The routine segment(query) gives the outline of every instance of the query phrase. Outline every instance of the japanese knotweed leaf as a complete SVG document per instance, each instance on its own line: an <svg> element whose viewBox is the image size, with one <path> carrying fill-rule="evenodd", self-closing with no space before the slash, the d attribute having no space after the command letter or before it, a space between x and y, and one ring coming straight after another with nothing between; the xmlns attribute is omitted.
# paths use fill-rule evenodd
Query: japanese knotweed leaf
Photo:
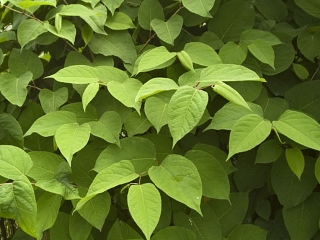
<svg viewBox="0 0 320 240"><path fill-rule="evenodd" d="M290 168L296 176L300 179L304 169L305 163L304 155L300 149L296 147L290 149L286 149L285 154L288 164Z"/></svg>
<svg viewBox="0 0 320 240"><path fill-rule="evenodd" d="M196 211L202 216L200 205L201 200L202 196L202 185L200 176L197 169L193 163L185 157L178 155L173 154L167 156L162 162L160 166L153 166L149 169L148 173L150 178L156 186L166 193L169 196L178 201L183 203Z"/></svg>
<svg viewBox="0 0 320 240"><path fill-rule="evenodd" d="M168 108L168 115L169 117L168 124L170 132L173 138L173 146L183 137L193 129L197 125L201 118L206 108L208 101L208 94L204 91L196 89L188 86L184 86L179 88L173 95L169 103Z"/></svg>

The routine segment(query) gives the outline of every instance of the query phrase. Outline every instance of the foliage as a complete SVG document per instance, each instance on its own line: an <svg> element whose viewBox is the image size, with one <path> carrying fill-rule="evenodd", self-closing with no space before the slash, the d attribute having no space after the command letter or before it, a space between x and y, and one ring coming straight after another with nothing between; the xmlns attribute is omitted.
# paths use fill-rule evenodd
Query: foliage
<svg viewBox="0 0 320 240"><path fill-rule="evenodd" d="M318 0L160 0L83 0L79 1L31 0L10 0L1 2L0 60L1 65L0 84L1 99L0 130L0 217L16 220L19 227L13 239L126 239L218 239L273 239L297 239L302 240L319 239L320 197L318 184L320 180L320 76L319 72L320 38L320 6Z"/></svg>

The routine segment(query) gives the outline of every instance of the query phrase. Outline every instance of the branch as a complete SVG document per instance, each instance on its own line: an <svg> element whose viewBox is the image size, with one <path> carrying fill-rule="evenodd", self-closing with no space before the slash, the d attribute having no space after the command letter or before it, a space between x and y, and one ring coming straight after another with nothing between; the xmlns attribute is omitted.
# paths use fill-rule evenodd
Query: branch
<svg viewBox="0 0 320 240"><path fill-rule="evenodd" d="M27 14L25 11L20 11L12 8L6 5L1 5L4 7L14 12L16 12L20 14L24 15L37 21L41 23L42 23L44 22L34 16L32 15Z"/></svg>

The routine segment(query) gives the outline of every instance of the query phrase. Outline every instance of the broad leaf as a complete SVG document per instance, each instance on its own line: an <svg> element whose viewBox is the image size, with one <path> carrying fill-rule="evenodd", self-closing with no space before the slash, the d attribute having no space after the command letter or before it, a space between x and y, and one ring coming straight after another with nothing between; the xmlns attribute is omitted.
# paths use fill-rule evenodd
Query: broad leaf
<svg viewBox="0 0 320 240"><path fill-rule="evenodd" d="M128 197L128 207L133 219L143 232L147 239L149 239L155 228L159 220L161 212L161 197L159 192L154 185L150 183L139 185L133 185L129 188Z"/></svg>
<svg viewBox="0 0 320 240"><path fill-rule="evenodd" d="M302 152L299 148L295 147L294 148L288 149L286 149L285 153L288 164L290 168L296 176L300 179L304 169L305 162L304 157Z"/></svg>
<svg viewBox="0 0 320 240"><path fill-rule="evenodd" d="M179 155L168 155L162 162L160 166L154 166L150 168L148 172L150 177L154 184L168 195L174 199L178 201L183 203L196 211L201 215L202 215L200 207L200 204L202 196L202 185L200 176L197 169L191 161L184 157Z"/></svg>
<svg viewBox="0 0 320 240"><path fill-rule="evenodd" d="M144 0L141 4L138 13L138 21L140 25L143 29L150 30L151 30L151 21L154 19L164 20L164 15L162 7L158 0Z"/></svg>
<svg viewBox="0 0 320 240"><path fill-rule="evenodd" d="M267 2L263 0L257 0L255 3L255 5L259 11L263 14L264 17L270 20L274 20L278 22L279 22L288 15L288 10L287 6L283 1L279 0L271 0Z"/></svg>
<svg viewBox="0 0 320 240"><path fill-rule="evenodd" d="M39 94L39 99L42 107L45 112L48 113L53 112L58 110L60 106L67 102L68 98L68 89L64 87L62 88L60 88L56 91L52 91L48 89L42 89Z"/></svg>
<svg viewBox="0 0 320 240"><path fill-rule="evenodd" d="M216 84L212 87L214 91L225 98L231 102L236 104L247 108L250 109L249 105L247 103L239 93L234 89L228 85L223 82L219 81L220 82L214 83Z"/></svg>
<svg viewBox="0 0 320 240"><path fill-rule="evenodd" d="M209 45L199 42L190 42L192 43L187 43L184 48L184 50L190 57L193 62L200 65L205 66L209 66L221 63L221 59L220 58L213 48L212 49Z"/></svg>
<svg viewBox="0 0 320 240"><path fill-rule="evenodd" d="M76 123L76 117L74 113L66 111L55 111L57 112L52 112L45 115L39 118L34 122L30 128L25 134L24 136L27 136L32 134L33 133L37 133L42 136L46 137L51 136L53 136L58 128L64 124L72 123Z"/></svg>
<svg viewBox="0 0 320 240"><path fill-rule="evenodd" d="M228 234L228 240L239 240L246 239L259 240L263 240L267 239L267 231L254 225L250 224L243 224L238 226L234 229Z"/></svg>
<svg viewBox="0 0 320 240"><path fill-rule="evenodd" d="M138 68L137 73L150 71L155 69L162 68L162 65L176 57L176 53L170 52L163 46L161 46L153 49L145 53L141 58L138 64Z"/></svg>
<svg viewBox="0 0 320 240"><path fill-rule="evenodd" d="M316 0L295 0L295 3L300 7L306 12L311 15L317 18L320 18L320 3Z"/></svg>
<svg viewBox="0 0 320 240"><path fill-rule="evenodd" d="M207 105L208 101L208 95L206 92L188 86L184 86L179 88L173 95L169 103L168 108L168 113L169 119L168 124L170 132L173 138L173 146L183 137L193 129L197 125L201 118Z"/></svg>
<svg viewBox="0 0 320 240"><path fill-rule="evenodd" d="M216 82L223 81L265 81L265 80L259 77L256 73L249 69L240 65L228 64L216 64L214 65L203 69L200 75L200 79L199 82L209 85L215 84Z"/></svg>
<svg viewBox="0 0 320 240"><path fill-rule="evenodd" d="M18 121L11 115L5 113L1 113L3 114L0 114L0 136L1 136L0 140L0 144L3 145L13 145L19 147L23 147L24 143L23 133L20 125Z"/></svg>
<svg viewBox="0 0 320 240"><path fill-rule="evenodd" d="M63 19L62 22L61 30L58 32L55 26L50 25L48 21L44 21L43 25L47 31L58 37L65 39L69 41L73 44L75 40L76 34L76 29L74 25L74 24L67 20Z"/></svg>
<svg viewBox="0 0 320 240"><path fill-rule="evenodd" d="M87 106L90 102L95 96L99 90L99 83L90 83L86 88L84 91L82 95L82 98L83 108L85 112Z"/></svg>
<svg viewBox="0 0 320 240"><path fill-rule="evenodd" d="M132 136L145 133L151 126L151 124L144 113L141 113L140 115L135 111L128 115L124 124L124 127L127 132L128 137L132 137Z"/></svg>
<svg viewBox="0 0 320 240"><path fill-rule="evenodd" d="M17 78L13 75L5 72L0 75L0 88L1 94L13 104L15 105L22 106L26 99L28 91L27 90L28 83L32 80L33 76L31 72L29 70Z"/></svg>
<svg viewBox="0 0 320 240"><path fill-rule="evenodd" d="M159 19L154 19L151 21L151 25L152 29L156 32L157 36L163 41L167 43L172 45L174 44L174 40L177 38L180 33L183 23L183 18L179 15L173 15L172 17L165 22Z"/></svg>
<svg viewBox="0 0 320 240"><path fill-rule="evenodd" d="M79 239L83 238L84 239L88 239L92 229L92 225L77 212L76 212L71 215L70 214L69 223L69 232L72 239ZM81 228L78 227L81 226Z"/></svg>
<svg viewBox="0 0 320 240"><path fill-rule="evenodd" d="M311 31L305 30L301 32L298 36L297 41L297 45L302 54L310 61L314 62L314 58L319 54L320 41L319 43L320 37L320 32L319 30L314 32L311 28Z"/></svg>
<svg viewBox="0 0 320 240"><path fill-rule="evenodd" d="M184 239L192 240L196 240L196 235L190 230L186 228L177 226L172 226L162 229L154 235L151 239L154 240L158 240L169 239L171 238L177 240L186 240Z"/></svg>
<svg viewBox="0 0 320 240"><path fill-rule="evenodd" d="M274 66L274 62L275 56L274 52L270 44L267 42L261 39L258 39L254 41L249 45L248 46L249 51L260 61L263 63L267 64L273 68L275 68Z"/></svg>
<svg viewBox="0 0 320 240"><path fill-rule="evenodd" d="M113 15L115 14L115 10L120 7L120 5L125 1L123 0L114 0L112 1L104 0L102 1L103 3L108 9L112 14Z"/></svg>
<svg viewBox="0 0 320 240"><path fill-rule="evenodd" d="M264 142L259 146L257 150L257 154L255 159L255 163L270 163L275 161L280 157L283 152L281 145L278 140L272 139L271 139Z"/></svg>
<svg viewBox="0 0 320 240"><path fill-rule="evenodd" d="M107 20L105 24L107 27L113 30L124 30L132 28L135 28L135 26L129 16L122 12L115 12L113 16L111 18L107 18ZM107 2L106 0L105 2Z"/></svg>
<svg viewBox="0 0 320 240"><path fill-rule="evenodd" d="M312 118L302 113L290 110L288 110L282 114L278 120L272 123L277 130L278 131L296 142L303 145L316 150L320 150L320 125Z"/></svg>
<svg viewBox="0 0 320 240"><path fill-rule="evenodd" d="M282 43L279 38L275 35L267 31L263 31L258 29L250 29L241 33L240 39L241 43L248 45L252 44L253 43L257 40L262 40L272 46L275 45L281 44ZM257 2L261 2L258 0L257 0ZM280 1L278 0L273 0L276 1Z"/></svg>
<svg viewBox="0 0 320 240"><path fill-rule="evenodd" d="M246 59L248 50L246 45L240 43L239 45L233 42L228 42L221 48L219 52L219 56L224 64L236 64L240 65Z"/></svg>
<svg viewBox="0 0 320 240"><path fill-rule="evenodd" d="M74 153L75 153L82 149L87 143L89 139L91 130L89 124L85 123L79 126L78 124L74 123L70 123L68 124L64 124L58 128L56 132L55 133L55 138L57 145L61 152L64 157L65 157L71 167L71 161Z"/></svg>
<svg viewBox="0 0 320 240"><path fill-rule="evenodd" d="M267 120L265 120L260 116L256 114L249 114L239 119L234 125L232 129L230 135L228 160L232 156L237 153L246 151L252 149L266 139L270 135L272 124Z"/></svg>
<svg viewBox="0 0 320 240"><path fill-rule="evenodd" d="M26 19L28 20L24 20L19 26L17 31L17 35L18 41L22 48L28 43L33 40L37 38L40 35L48 31L45 28L42 23L34 19Z"/></svg>
<svg viewBox="0 0 320 240"><path fill-rule="evenodd" d="M212 8L215 2L215 0L214 1L210 0L196 0L198 1L190 0L182 0L182 2L183 6L187 8L189 11L199 15L203 17L211 17L211 16L209 12Z"/></svg>

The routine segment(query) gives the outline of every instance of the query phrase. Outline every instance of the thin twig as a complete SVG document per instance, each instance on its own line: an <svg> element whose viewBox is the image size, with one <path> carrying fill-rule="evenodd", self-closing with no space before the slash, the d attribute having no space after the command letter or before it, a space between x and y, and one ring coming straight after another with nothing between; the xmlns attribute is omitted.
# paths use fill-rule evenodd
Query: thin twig
<svg viewBox="0 0 320 240"><path fill-rule="evenodd" d="M35 20L41 23L42 23L44 22L34 16L32 15L27 14L26 12L17 10L10 7L6 5L1 5L4 7L14 12L16 12L26 16Z"/></svg>
<svg viewBox="0 0 320 240"><path fill-rule="evenodd" d="M146 42L138 52L139 55L145 48L148 44L156 35L156 33L153 34L153 35L149 37L149 38Z"/></svg>

